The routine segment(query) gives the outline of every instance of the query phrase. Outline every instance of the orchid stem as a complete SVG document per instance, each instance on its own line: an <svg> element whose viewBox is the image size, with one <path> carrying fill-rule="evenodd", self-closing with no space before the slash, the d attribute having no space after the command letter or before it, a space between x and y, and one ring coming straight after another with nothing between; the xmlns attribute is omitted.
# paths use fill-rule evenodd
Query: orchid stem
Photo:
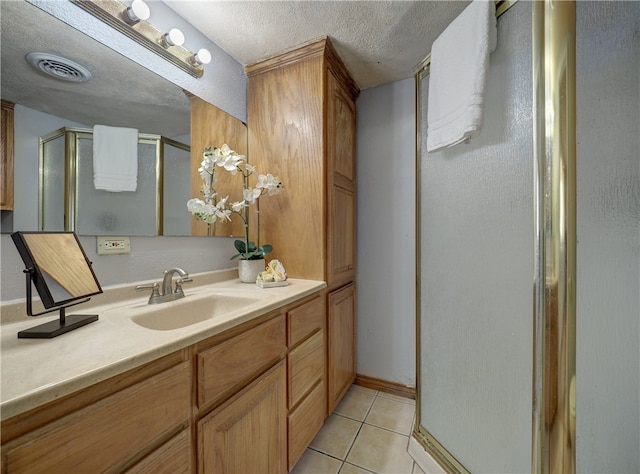
<svg viewBox="0 0 640 474"><path fill-rule="evenodd" d="M260 246L260 198L256 199L256 205L257 225L257 247L259 250Z"/></svg>

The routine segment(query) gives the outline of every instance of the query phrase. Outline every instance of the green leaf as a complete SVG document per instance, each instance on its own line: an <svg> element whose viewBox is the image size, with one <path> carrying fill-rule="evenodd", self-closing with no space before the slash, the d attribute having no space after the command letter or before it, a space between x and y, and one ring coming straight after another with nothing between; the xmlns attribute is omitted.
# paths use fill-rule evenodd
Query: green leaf
<svg viewBox="0 0 640 474"><path fill-rule="evenodd" d="M245 251L245 242L242 240L235 240L234 245L236 249L239 253L244 253Z"/></svg>

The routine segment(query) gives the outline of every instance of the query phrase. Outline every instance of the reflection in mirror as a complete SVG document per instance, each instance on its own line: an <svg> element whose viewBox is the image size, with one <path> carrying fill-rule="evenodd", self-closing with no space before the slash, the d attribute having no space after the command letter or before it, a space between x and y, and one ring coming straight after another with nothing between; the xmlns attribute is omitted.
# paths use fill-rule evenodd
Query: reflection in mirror
<svg viewBox="0 0 640 474"><path fill-rule="evenodd" d="M162 212L162 236L178 236L191 235L191 215L185 211L186 207L186 202L190 197L190 186L191 174L190 167L185 164L190 162L190 148L179 142L162 137L162 145L164 178L162 188L163 201Z"/></svg>
<svg viewBox="0 0 640 474"><path fill-rule="evenodd" d="M18 333L18 338L51 338L92 322L98 319L97 315L75 315L67 317L65 311L67 307L88 301L88 297L103 292L89 261L74 232L14 232L12 238L25 265L27 302L27 313L31 316L37 316L55 311L60 311L60 319ZM32 282L36 289L46 311L34 314L32 310L31 286Z"/></svg>
<svg viewBox="0 0 640 474"><path fill-rule="evenodd" d="M135 192L116 193L95 189L93 183L93 131L88 129L63 128L40 138L39 191L39 231L74 230L81 235L165 235L182 236L190 234L190 222L188 213L184 212L183 199L189 189L190 172L188 165L190 158L190 146L158 135L139 134L137 154L138 158L137 188ZM165 175L171 179L162 179Z"/></svg>
<svg viewBox="0 0 640 474"><path fill-rule="evenodd" d="M16 174L16 198L20 203L9 223L9 228L4 227L5 215L12 211L3 211L3 232L15 230L11 222L20 222L20 228L63 230L64 205L57 201L41 203L42 214L31 201L34 193L25 190L35 190L38 185L37 162L38 158L37 139L61 127L90 129L97 124L138 129L142 133L157 135L185 144L191 144L190 98L181 88L82 33L34 5L24 1L0 2L1 61L3 68L1 87L2 98L15 103L17 116L23 119L16 122L16 156L21 156L21 167L34 171ZM172 173L177 169L191 173L188 157L176 146L169 144L164 147L166 174L155 183L165 194L173 197L164 201L165 212L152 232L123 227L118 231L121 235L158 234L157 228L163 228L163 235L181 236L191 235L190 215L186 210L186 202L190 197L190 183L185 181L185 175ZM89 82L79 84L55 79L33 68L25 59L27 53L41 51L65 57L87 68L93 77ZM64 158L59 156L60 163L48 168L45 195L56 195L58 200L64 200ZM161 207L145 208L135 205L138 215L155 217ZM79 235L93 235L98 232L94 227L77 228L70 226ZM245 128L244 144L235 145L236 149L246 148L246 126L221 110L223 119L238 122ZM218 129L218 123L209 122L201 124L205 129ZM46 221L45 227L38 227L37 215ZM64 147L64 139L48 146ZM178 163L184 154L185 164ZM174 194L185 194L174 200Z"/></svg>

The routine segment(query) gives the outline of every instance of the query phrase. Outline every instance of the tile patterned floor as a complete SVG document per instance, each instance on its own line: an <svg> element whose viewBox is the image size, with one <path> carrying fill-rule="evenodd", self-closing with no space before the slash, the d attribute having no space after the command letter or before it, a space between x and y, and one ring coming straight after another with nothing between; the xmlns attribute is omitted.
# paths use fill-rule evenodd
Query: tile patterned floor
<svg viewBox="0 0 640 474"><path fill-rule="evenodd" d="M415 413L415 401L413 400L353 385L307 449L290 474L306 474L310 473L329 474L384 474L422 474L422 470L417 466L407 452L407 447Z"/></svg>

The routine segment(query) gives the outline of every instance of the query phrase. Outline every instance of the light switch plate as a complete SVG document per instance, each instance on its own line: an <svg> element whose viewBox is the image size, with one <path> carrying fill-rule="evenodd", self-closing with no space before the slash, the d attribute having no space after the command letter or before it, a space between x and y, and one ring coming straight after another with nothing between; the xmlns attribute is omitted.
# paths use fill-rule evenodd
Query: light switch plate
<svg viewBox="0 0 640 474"><path fill-rule="evenodd" d="M97 251L98 255L121 254L130 253L130 238L127 236L97 236Z"/></svg>

